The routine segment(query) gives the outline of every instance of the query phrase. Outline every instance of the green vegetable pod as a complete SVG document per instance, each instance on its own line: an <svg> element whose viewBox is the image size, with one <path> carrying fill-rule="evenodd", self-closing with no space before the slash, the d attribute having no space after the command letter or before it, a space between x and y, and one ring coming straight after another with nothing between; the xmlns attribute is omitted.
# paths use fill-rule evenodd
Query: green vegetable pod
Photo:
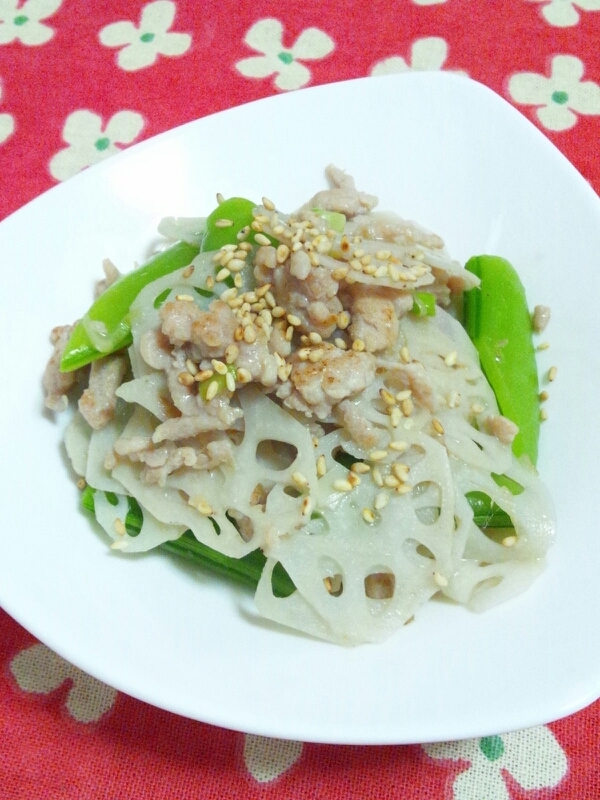
<svg viewBox="0 0 600 800"><path fill-rule="evenodd" d="M526 456L535 465L537 461L540 423L539 389L538 372L532 335L531 317L523 285L514 267L506 260L498 256L483 255L470 258L465 268L480 278L481 286L465 293L464 300L465 327L479 354L482 368L495 394L501 413L519 427L519 432L513 442L513 451L517 457Z"/></svg>
<svg viewBox="0 0 600 800"><path fill-rule="evenodd" d="M98 297L89 310L74 328L62 356L60 368L62 372L68 372L84 366L106 355L129 345L132 340L128 314L133 301L145 286L161 277L189 265L198 254L199 248L184 242L179 242L166 250L156 255L137 269L122 276L103 293Z"/></svg>

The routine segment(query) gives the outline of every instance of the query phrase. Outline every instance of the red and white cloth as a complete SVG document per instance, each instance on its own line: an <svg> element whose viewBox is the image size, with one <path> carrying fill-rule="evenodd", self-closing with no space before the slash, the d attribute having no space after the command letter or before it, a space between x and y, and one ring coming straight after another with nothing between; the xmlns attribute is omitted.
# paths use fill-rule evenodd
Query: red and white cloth
<svg viewBox="0 0 600 800"><path fill-rule="evenodd" d="M600 0L347 0L342 4L306 0L301 5L259 0L250 4L221 0L0 0L0 219L54 185L123 148L187 121L265 96L317 84L404 70L457 70L491 87L535 123L600 193ZM159 800L163 798L289 798L447 800L598 800L600 796L600 702L562 721L511 734L461 742L395 747L340 747L274 740L223 730L172 715L118 693L65 662L0 611L0 798Z"/></svg>

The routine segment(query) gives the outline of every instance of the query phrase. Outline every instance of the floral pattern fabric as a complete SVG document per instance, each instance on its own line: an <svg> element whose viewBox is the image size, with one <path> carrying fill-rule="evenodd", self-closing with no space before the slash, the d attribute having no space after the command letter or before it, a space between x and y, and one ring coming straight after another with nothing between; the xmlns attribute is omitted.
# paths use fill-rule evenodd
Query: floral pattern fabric
<svg viewBox="0 0 600 800"><path fill-rule="evenodd" d="M527 117L570 159L597 192L600 187L600 0L363 0L294 4L263 0L248 5L228 0L104 0L99 4L69 0L0 0L0 220L51 187L127 147L187 121L279 92L301 91L307 86L409 70L450 70L486 84ZM65 661L0 611L0 800L118 798L125 800L176 798L327 798L331 800L572 800L600 799L600 701L563 720L526 730L463 741L399 747L340 747L285 741L223 730L175 716L118 693Z"/></svg>

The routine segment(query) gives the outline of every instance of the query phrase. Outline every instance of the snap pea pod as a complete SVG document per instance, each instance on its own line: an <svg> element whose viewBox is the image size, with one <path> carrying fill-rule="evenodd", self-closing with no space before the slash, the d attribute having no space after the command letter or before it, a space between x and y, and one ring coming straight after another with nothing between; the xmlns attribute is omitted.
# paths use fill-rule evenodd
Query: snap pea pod
<svg viewBox="0 0 600 800"><path fill-rule="evenodd" d="M198 541L191 531L186 531L179 539L161 543L160 549L183 558L197 566L251 588L255 590L266 562L266 558L260 548L239 559L226 556ZM276 597L287 597L295 591L295 586L281 564L277 564L272 573L272 587ZM135 501L130 503L126 523L128 535L134 536L140 533L143 523L143 511ZM87 512L95 513L94 493L98 491L88 485L81 494L81 504ZM114 499L118 502L116 494Z"/></svg>
<svg viewBox="0 0 600 800"><path fill-rule="evenodd" d="M201 245L201 252L215 251L226 245L238 243L238 235L244 228L249 228L246 238L251 244L255 243L256 234L250 227L254 221L254 215L255 203L245 198L233 197L225 200L207 217L205 233ZM270 243L276 246L279 245L279 241L267 234Z"/></svg>
<svg viewBox="0 0 600 800"><path fill-rule="evenodd" d="M496 256L484 255L470 258L465 268L480 278L481 286L465 293L464 301L465 327L479 354L482 368L496 396L501 413L520 427L513 443L513 451L517 457L526 456L535 465L537 461L540 424L539 390L538 373L532 336L531 318L523 285L514 267L506 260Z"/></svg>
<svg viewBox="0 0 600 800"><path fill-rule="evenodd" d="M199 252L199 248L181 241L166 250L156 255L137 269L122 276L103 293L97 299L83 318L77 324L71 334L62 356L60 367L61 371L68 372L86 365L106 355L129 345L132 340L128 314L133 301L144 287L157 279L189 264Z"/></svg>

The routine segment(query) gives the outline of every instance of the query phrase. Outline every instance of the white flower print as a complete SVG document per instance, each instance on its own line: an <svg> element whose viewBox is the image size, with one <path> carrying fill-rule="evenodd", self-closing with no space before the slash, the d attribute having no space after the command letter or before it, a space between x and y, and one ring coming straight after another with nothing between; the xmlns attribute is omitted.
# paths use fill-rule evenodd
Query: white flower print
<svg viewBox="0 0 600 800"><path fill-rule="evenodd" d="M150 66L155 63L159 55L172 57L182 55L190 48L192 39L189 34L173 32L169 30L174 20L177 5L170 0L157 0L144 6L138 26L129 21L120 21L108 25L99 32L100 42L105 46L122 48L117 55L117 63L124 71L136 71Z"/></svg>
<svg viewBox="0 0 600 800"><path fill-rule="evenodd" d="M307 84L311 78L310 70L299 62L305 60L315 60L323 58L334 50L336 44L327 34L316 28L309 28L304 30L291 48L285 48L282 42L283 24L278 19L262 19L255 23L247 32L244 41L254 50L263 54L240 60L236 64L237 70L246 77L255 78L265 78L276 74L275 85L279 90L294 90Z"/></svg>
<svg viewBox="0 0 600 800"><path fill-rule="evenodd" d="M143 117L135 112L123 110L113 115L104 128L100 116L86 109L81 109L70 114L65 123L63 130L63 139L69 146L61 150L52 157L49 166L50 173L56 179L62 181L115 153L119 152L118 144L129 144L136 139L144 125Z"/></svg>
<svg viewBox="0 0 600 800"><path fill-rule="evenodd" d="M467 800L484 797L488 800L511 800L503 776L503 771L508 772L522 788L528 790L555 787L566 774L568 764L566 755L550 730L544 725L503 735L454 742L423 745L428 755L435 759L466 760L470 762L469 768L459 774L454 783L453 800Z"/></svg>
<svg viewBox="0 0 600 800"><path fill-rule="evenodd" d="M578 115L600 115L600 86L591 81L582 81L584 73L584 64L578 57L567 55L557 55L552 60L550 78L536 73L518 73L510 77L508 91L515 103L537 106L536 113L543 126L552 131L562 131L572 127L577 123Z"/></svg>
<svg viewBox="0 0 600 800"><path fill-rule="evenodd" d="M62 685L65 681L70 680L72 684L66 700L66 707L71 716L79 722L88 723L97 721L113 706L117 695L116 690L95 679L73 666L42 644L36 644L20 652L11 662L10 669L22 691L40 694L48 694Z"/></svg>
<svg viewBox="0 0 600 800"><path fill-rule="evenodd" d="M448 44L442 37L427 37L413 41L410 51L410 59L408 63L403 57L393 56L377 63L371 70L371 75L375 76L398 73L409 71L429 71L442 69L448 54ZM460 74L466 75L466 72L456 71Z"/></svg>
<svg viewBox="0 0 600 800"><path fill-rule="evenodd" d="M24 44L30 46L41 45L50 40L54 34L54 29L40 22L56 12L63 0L27 0L19 7L19 0L0 0L0 45L10 43L18 39Z"/></svg>
<svg viewBox="0 0 600 800"><path fill-rule="evenodd" d="M0 145L7 140L13 132L15 127L14 119L9 113L0 113ZM2 88L0 84L0 100L2 96Z"/></svg>
<svg viewBox="0 0 600 800"><path fill-rule="evenodd" d="M578 8L584 11L600 11L600 0L529 0L529 2L545 3L542 9L542 14L549 24L558 27L567 27L576 25L580 19L580 15L577 9Z"/></svg>
<svg viewBox="0 0 600 800"><path fill-rule="evenodd" d="M244 740L244 761L247 768L257 782L263 783L270 782L285 772L299 760L303 750L302 742L284 740L254 735L246 734Z"/></svg>

